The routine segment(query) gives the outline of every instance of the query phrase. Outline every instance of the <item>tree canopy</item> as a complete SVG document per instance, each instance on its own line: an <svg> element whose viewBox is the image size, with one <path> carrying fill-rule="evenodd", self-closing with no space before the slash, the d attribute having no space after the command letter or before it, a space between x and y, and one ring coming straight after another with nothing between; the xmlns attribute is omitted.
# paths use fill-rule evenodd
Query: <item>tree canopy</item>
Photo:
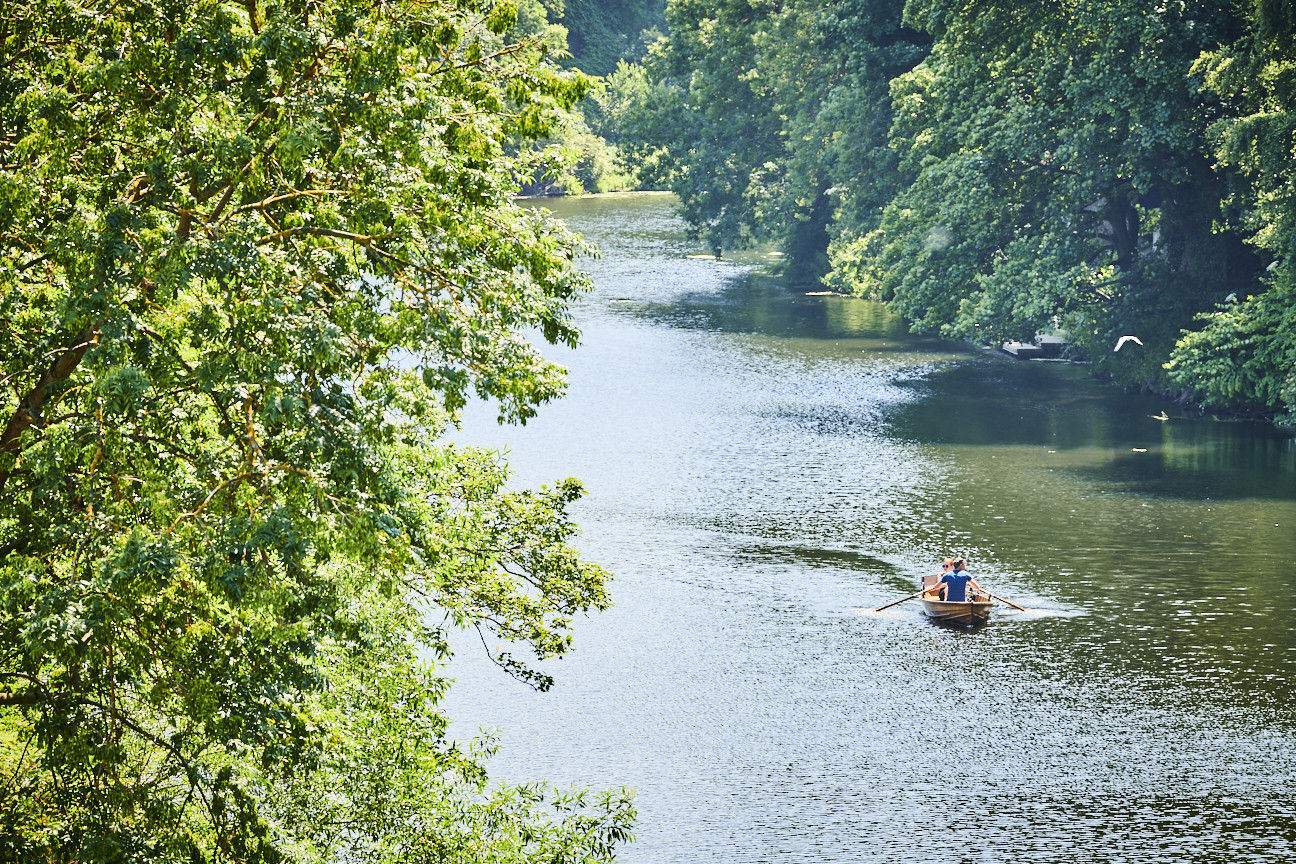
<svg viewBox="0 0 1296 864"><path fill-rule="evenodd" d="M1266 268L1263 277L1201 316L1202 328L1186 334L1176 347L1167 366L1171 379L1215 406L1254 405L1269 409L1282 405L1289 423L1296 424L1296 186L1296 11L1290 3L1257 1L1246 32L1220 48L1202 54L1193 70L1204 77L1204 88L1232 109L1219 115L1208 129L1213 155L1232 180L1224 203L1233 214L1233 224L1260 252Z"/></svg>
<svg viewBox="0 0 1296 864"><path fill-rule="evenodd" d="M651 41L660 35L659 31L665 27L665 0L561 0L561 21L567 29L571 57L568 64L594 75L611 74L619 61L633 61L641 58L646 47L645 40Z"/></svg>
<svg viewBox="0 0 1296 864"><path fill-rule="evenodd" d="M826 269L829 226L838 211L866 223L876 218L876 208L894 192L896 159L885 147L890 115L887 81L921 59L921 36L901 24L899 2L861 2L772 4L742 0L713 4L674 0L667 7L670 36L653 45L641 71L628 65L610 77L610 92L598 97L607 107L615 140L647 182L679 193L683 217L716 254L756 242L775 242L786 250L799 277Z"/></svg>
<svg viewBox="0 0 1296 864"><path fill-rule="evenodd" d="M569 301L589 284L572 265L581 243L551 218L512 202L522 165L506 149L510 137L539 137L588 90L589 80L550 61L551 40L523 33L508 2L245 3L131 0L111 5L37 0L7 4L0 29L0 339L5 386L0 456L0 847L19 860L120 861L576 861L606 860L628 836L633 811L625 792L559 794L542 786L490 787L483 767L491 742L469 750L451 742L436 705L447 684L438 674L450 627L472 627L549 657L570 650L573 616L609 605L607 574L572 551L569 506L582 492L574 479L534 491L511 491L497 455L437 443L454 414L473 394L498 400L501 419L523 421L563 390L564 376L527 338L575 344ZM494 660L539 687L549 679L502 649Z"/></svg>
<svg viewBox="0 0 1296 864"><path fill-rule="evenodd" d="M776 242L796 272L820 277L836 289L885 299L917 329L989 344L1063 326L1104 373L1124 383L1176 391L1184 398L1235 410L1289 415L1296 408L1290 312L1296 202L1292 197L1292 5L1264 0L1251 6L1208 0L1153 4L1139 0L1043 4L873 0L771 3L745 0L708 5L672 0L666 9L670 30L638 72L627 68L611 79L618 98L605 100L638 139L621 145L642 170L680 195L682 215L718 250L751 242ZM1140 335L1142 350L1116 355L1110 348L1122 334Z"/></svg>

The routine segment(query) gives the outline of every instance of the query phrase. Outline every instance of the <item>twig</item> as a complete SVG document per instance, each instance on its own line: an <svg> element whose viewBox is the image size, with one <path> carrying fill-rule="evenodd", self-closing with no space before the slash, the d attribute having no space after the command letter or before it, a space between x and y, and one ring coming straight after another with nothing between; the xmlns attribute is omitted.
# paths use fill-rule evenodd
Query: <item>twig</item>
<svg viewBox="0 0 1296 864"><path fill-rule="evenodd" d="M258 202L239 206L231 211L231 215L258 209L263 210L273 204L303 196L326 195L344 195L349 194L344 190L305 190L288 193L264 199Z"/></svg>

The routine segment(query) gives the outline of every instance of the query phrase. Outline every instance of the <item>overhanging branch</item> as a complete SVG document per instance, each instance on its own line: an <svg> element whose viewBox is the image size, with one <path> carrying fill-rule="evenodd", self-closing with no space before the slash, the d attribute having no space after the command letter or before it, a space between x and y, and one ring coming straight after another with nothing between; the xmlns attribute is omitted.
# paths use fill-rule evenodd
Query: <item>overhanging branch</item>
<svg viewBox="0 0 1296 864"><path fill-rule="evenodd" d="M100 322L96 321L89 325L78 334L73 345L62 352L52 363L37 383L20 402L0 437L0 454L17 455L21 449L21 434L36 424L40 411L49 399L53 386L66 379L73 373L88 349L97 341ZM13 469L0 467L0 491L2 491Z"/></svg>

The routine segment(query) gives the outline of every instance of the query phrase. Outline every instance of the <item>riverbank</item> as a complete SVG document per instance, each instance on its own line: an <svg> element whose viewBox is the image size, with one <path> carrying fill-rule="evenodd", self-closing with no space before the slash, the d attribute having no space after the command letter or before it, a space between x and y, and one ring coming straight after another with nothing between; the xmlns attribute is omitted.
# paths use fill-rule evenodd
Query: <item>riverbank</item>
<svg viewBox="0 0 1296 864"><path fill-rule="evenodd" d="M1019 359L1060 359L1084 365L1091 370L1095 380L1130 393L1153 397L1164 402L1167 410L1173 410L1183 417L1192 416L1230 421L1265 422L1287 435L1296 436L1296 418L1289 418L1275 411L1260 411L1237 408L1208 407L1189 390L1159 382L1157 376L1122 380L1120 372L1109 367L1110 361L1093 363L1094 352L1079 342L1068 337L1060 342L1052 335L1045 337L1046 347L1034 342L1006 342L975 346L982 349L1001 351ZM592 193L539 195L518 195L518 199L540 204L563 200L642 198L679 199L672 192L659 190L628 190ZM702 253L701 258L764 266L778 271L787 260L777 249L767 246L751 250L732 250L720 258ZM803 286L789 289L805 296L852 296L836 292ZM1153 346L1131 343L1121 347L1128 354L1156 350ZM1147 361L1145 357L1139 360L1143 368L1159 369L1168 358L1168 354L1160 360Z"/></svg>

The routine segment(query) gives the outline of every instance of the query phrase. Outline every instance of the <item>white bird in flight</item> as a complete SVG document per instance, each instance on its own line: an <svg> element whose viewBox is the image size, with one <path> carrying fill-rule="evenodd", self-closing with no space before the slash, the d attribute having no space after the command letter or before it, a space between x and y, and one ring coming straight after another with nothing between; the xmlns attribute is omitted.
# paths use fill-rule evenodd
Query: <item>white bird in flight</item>
<svg viewBox="0 0 1296 864"><path fill-rule="evenodd" d="M1132 335L1126 335L1119 338L1112 352L1118 352L1126 342L1131 341L1139 345L1143 345L1142 341L1137 337Z"/></svg>

